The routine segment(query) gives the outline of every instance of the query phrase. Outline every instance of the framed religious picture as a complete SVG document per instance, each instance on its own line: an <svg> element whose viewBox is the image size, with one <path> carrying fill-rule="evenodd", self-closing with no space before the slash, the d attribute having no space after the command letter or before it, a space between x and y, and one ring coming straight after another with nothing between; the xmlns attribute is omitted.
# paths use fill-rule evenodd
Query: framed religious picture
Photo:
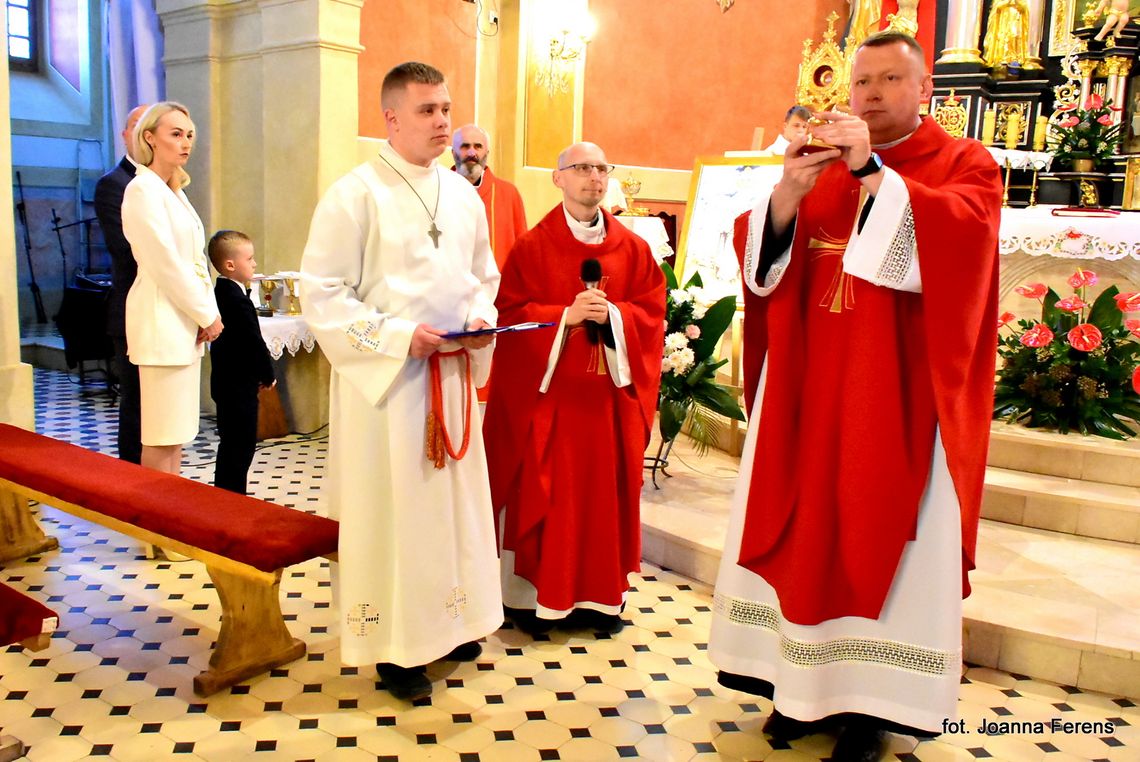
<svg viewBox="0 0 1140 762"><path fill-rule="evenodd" d="M740 270L733 246L734 221L739 215L754 208L759 199L768 194L781 177L783 170L783 156L757 156L735 157L707 156L697 158L692 175L675 268L682 283L699 271L705 288L711 298L719 298L728 294L741 295Z"/></svg>
<svg viewBox="0 0 1140 762"><path fill-rule="evenodd" d="M1127 160L1122 202L1122 209L1136 211L1140 210L1140 157L1131 157Z"/></svg>
<svg viewBox="0 0 1140 762"><path fill-rule="evenodd" d="M1124 105L1125 115L1123 138L1122 153L1135 153L1140 152L1140 72L1130 78L1127 101Z"/></svg>

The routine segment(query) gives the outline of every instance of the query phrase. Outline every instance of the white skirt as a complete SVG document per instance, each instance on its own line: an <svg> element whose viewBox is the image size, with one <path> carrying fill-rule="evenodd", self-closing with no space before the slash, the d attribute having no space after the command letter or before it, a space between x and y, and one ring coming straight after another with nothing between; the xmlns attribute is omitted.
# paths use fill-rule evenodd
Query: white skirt
<svg viewBox="0 0 1140 762"><path fill-rule="evenodd" d="M141 443L147 446L159 446L182 445L193 441L199 433L201 360L197 358L192 364L181 366L139 366Z"/></svg>

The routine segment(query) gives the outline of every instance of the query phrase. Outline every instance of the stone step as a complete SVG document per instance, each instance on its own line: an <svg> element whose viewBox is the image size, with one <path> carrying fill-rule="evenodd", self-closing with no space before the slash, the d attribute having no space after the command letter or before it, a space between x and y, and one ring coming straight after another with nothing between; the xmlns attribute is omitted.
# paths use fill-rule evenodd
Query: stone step
<svg viewBox="0 0 1140 762"><path fill-rule="evenodd" d="M1028 428L994 421L991 426L991 435L987 464L992 467L1106 484L1113 484L1140 488L1140 439L1118 441L1096 436L1073 434L1064 435L1049 431Z"/></svg>
<svg viewBox="0 0 1140 762"><path fill-rule="evenodd" d="M1032 473L991 466L987 468L981 517L1002 522L1088 537L1140 544L1140 488L1128 486Z"/></svg>
<svg viewBox="0 0 1140 762"><path fill-rule="evenodd" d="M971 576L974 592L965 602L965 660L972 664L1010 671L1081 688L1140 700L1140 585L1140 546L985 520L979 530L978 568ZM647 479L641 504L643 557L648 561L709 584L714 584L721 558L739 460L717 451L699 459L685 442L677 444L669 470L673 478L658 477L659 491ZM995 488L1017 489L1017 483L1000 469L994 473ZM1031 498L1009 492L992 492L996 495ZM1067 505L1081 506L1080 499Z"/></svg>

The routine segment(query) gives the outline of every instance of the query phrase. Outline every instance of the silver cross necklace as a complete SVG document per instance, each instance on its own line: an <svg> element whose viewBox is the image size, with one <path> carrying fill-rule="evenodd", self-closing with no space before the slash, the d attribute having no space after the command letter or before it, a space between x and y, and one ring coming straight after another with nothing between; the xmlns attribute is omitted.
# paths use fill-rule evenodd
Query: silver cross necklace
<svg viewBox="0 0 1140 762"><path fill-rule="evenodd" d="M437 195L434 211L429 211L427 206L423 199L405 176L382 155L378 155L406 184L420 202L428 215L431 225L428 231L428 235L432 240L435 248L439 249L439 238L442 232L437 226L435 220L438 210L439 200L441 194L439 168L436 166L437 190Z"/></svg>

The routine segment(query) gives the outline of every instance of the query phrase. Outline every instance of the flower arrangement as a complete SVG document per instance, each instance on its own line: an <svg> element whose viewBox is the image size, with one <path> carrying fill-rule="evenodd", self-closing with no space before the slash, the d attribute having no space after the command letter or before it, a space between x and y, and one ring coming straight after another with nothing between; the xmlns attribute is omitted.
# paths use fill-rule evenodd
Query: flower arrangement
<svg viewBox="0 0 1140 762"><path fill-rule="evenodd" d="M1048 145L1055 158L1062 161L1090 160L1095 164L1106 161L1114 155L1121 136L1122 124L1114 120L1113 113L1120 110L1104 100L1100 95L1094 93L1087 98L1082 107L1075 102L1059 105L1056 110L1065 115L1051 126L1048 135Z"/></svg>
<svg viewBox="0 0 1140 762"><path fill-rule="evenodd" d="M1016 293L1042 303L1040 321L1020 319L1008 311L998 318L999 329L1008 329L1008 333L999 333L998 353L1003 362L997 373L994 417L1066 433L1073 430L1119 440L1136 435L1134 425L1140 418L1140 319L1126 318L1129 313L1140 312L1140 292L1120 293L1114 285L1104 290L1091 304L1085 300L1089 287L1097 283L1097 274L1080 268L1067 280L1075 294L1063 298L1042 283L1017 286Z"/></svg>
<svg viewBox="0 0 1140 762"><path fill-rule="evenodd" d="M658 408L659 414L659 429L663 442L673 442L688 420L690 436L696 445L698 453L703 455L720 434L721 420L710 413L740 421L744 421L744 412L733 394L715 380L717 370L729 361L715 358L716 349L721 337L731 322L736 310L736 297L731 295L712 302L705 293L699 273L695 273L683 287L679 287L676 274L667 262L661 264L667 282L666 325Z"/></svg>

